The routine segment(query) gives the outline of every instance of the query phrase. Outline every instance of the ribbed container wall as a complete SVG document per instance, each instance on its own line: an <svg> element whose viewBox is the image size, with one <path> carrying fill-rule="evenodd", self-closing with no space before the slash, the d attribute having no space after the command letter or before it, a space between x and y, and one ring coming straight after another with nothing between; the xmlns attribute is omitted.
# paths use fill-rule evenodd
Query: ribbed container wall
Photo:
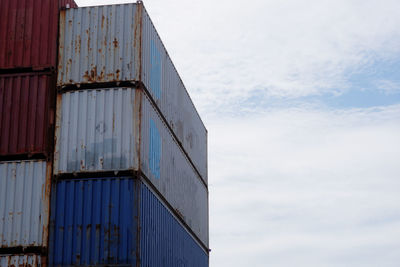
<svg viewBox="0 0 400 267"><path fill-rule="evenodd" d="M146 267L180 266L201 267L208 267L208 256L198 243L193 238L181 225L178 221L154 194L149 189L145 184L141 183L140 192L140 252L141 266Z"/></svg>
<svg viewBox="0 0 400 267"><path fill-rule="evenodd" d="M51 73L21 73L19 74L0 75L0 156L5 156L25 154L38 154L49 155L52 150L52 126L54 119L54 100L55 90L52 86L55 78Z"/></svg>
<svg viewBox="0 0 400 267"><path fill-rule="evenodd" d="M60 28L58 78L57 85L62 86L74 84L91 83L110 82L132 80L138 80L139 71L139 33L138 24L136 24L138 8L136 4L126 4L124 5L116 5L89 7L85 7L61 11L60 20Z"/></svg>
<svg viewBox="0 0 400 267"><path fill-rule="evenodd" d="M59 95L57 108L56 139L56 145L54 167L55 174L109 171L140 170L146 175L175 210L180 213L187 224L204 243L208 246L208 191L193 167L144 93L140 89L126 88L110 88L72 91ZM141 165L137 166L139 156Z"/></svg>
<svg viewBox="0 0 400 267"><path fill-rule="evenodd" d="M171 128L203 179L207 184L207 132L180 78L147 13L141 4L125 4L96 7L86 7L62 11L60 18L60 37L58 75L57 84L60 87L76 86L82 84L128 82L143 82Z"/></svg>
<svg viewBox="0 0 400 267"><path fill-rule="evenodd" d="M68 4L72 7L76 7L75 1L70 0L0 0L0 7L0 69L7 69L26 68L38 70L48 68L56 69L57 60L57 46L58 30L59 10Z"/></svg>
<svg viewBox="0 0 400 267"><path fill-rule="evenodd" d="M0 248L23 247L47 247L50 186L50 166L44 161L15 161L11 162L0 162Z"/></svg>
<svg viewBox="0 0 400 267"><path fill-rule="evenodd" d="M51 228L49 258L50 266L75 266L82 265L86 266L120 264L135 266L137 247L137 209L134 204L138 202L134 180L126 178L101 178L97 179L65 180L57 182L53 189L55 193L52 197Z"/></svg>
<svg viewBox="0 0 400 267"><path fill-rule="evenodd" d="M208 267L208 255L172 214L146 185L138 179L131 177L119 178L95 178L63 180L56 183L52 200L52 209L49 260L50 266L83 266L106 265L136 266L138 255L140 260L140 266L147 267L178 266Z"/></svg>
<svg viewBox="0 0 400 267"><path fill-rule="evenodd" d="M76 172L84 172L138 169L138 153L139 131L138 119L139 113L139 104L134 105L139 99L135 99L135 89L127 88L86 90L66 92L58 95L56 131L56 144L54 166L54 170L55 174Z"/></svg>
<svg viewBox="0 0 400 267"><path fill-rule="evenodd" d="M208 245L208 190L184 154L176 143L170 132L160 117L147 97L143 94L142 99L141 140L141 170L150 180L157 189L181 216L188 225L207 247Z"/></svg>
<svg viewBox="0 0 400 267"><path fill-rule="evenodd" d="M10 254L5 254L7 255L0 255L0 267L38 267L42 266L42 262L45 262L45 258L42 259L42 256L35 254L18 254L14 255Z"/></svg>
<svg viewBox="0 0 400 267"><path fill-rule="evenodd" d="M206 184L208 180L207 161L207 131L194 105L159 36L146 10L143 7L142 24L142 70L141 79L164 116L178 139L198 170Z"/></svg>

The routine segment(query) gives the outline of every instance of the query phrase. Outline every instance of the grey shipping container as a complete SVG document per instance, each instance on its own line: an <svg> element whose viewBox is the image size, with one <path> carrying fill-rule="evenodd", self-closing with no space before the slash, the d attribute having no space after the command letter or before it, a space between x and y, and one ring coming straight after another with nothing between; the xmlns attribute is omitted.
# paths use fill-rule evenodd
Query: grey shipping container
<svg viewBox="0 0 400 267"><path fill-rule="evenodd" d="M57 102L56 125L56 144L54 160L54 171L56 175L74 173L135 170L143 172L161 194L182 218L203 243L208 247L208 192L207 188L170 132L145 93L142 89L126 88L119 88L80 90L71 91L58 95Z"/></svg>
<svg viewBox="0 0 400 267"><path fill-rule="evenodd" d="M47 247L48 231L49 206L51 167L46 161L11 161L9 162L0 162L0 248L25 247Z"/></svg>
<svg viewBox="0 0 400 267"><path fill-rule="evenodd" d="M0 255L0 267L38 267L42 266L42 262L46 262L45 258L37 254L6 254L4 255Z"/></svg>
<svg viewBox="0 0 400 267"><path fill-rule="evenodd" d="M207 132L196 110L190 97L148 15L142 4L125 4L104 6L75 8L61 11L60 20L60 37L58 74L57 85L63 87L92 83L139 82L149 91L151 98L160 110L167 123L181 144L204 181L207 183Z"/></svg>

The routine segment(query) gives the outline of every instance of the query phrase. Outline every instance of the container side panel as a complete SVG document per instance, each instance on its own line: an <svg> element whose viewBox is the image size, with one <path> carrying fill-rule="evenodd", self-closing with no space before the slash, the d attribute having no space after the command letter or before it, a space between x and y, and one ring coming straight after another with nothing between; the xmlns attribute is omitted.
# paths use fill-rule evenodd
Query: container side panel
<svg viewBox="0 0 400 267"><path fill-rule="evenodd" d="M180 77L175 68L167 52L146 11L143 11L142 42L142 73L141 78L145 86L158 106L183 147L191 159L204 180L207 184L207 132Z"/></svg>
<svg viewBox="0 0 400 267"><path fill-rule="evenodd" d="M56 68L56 64L58 21L59 9L69 3L71 7L75 5L74 1L66 0L57 1L49 0L2 0L0 12L0 69L23 68L39 69L44 68Z"/></svg>
<svg viewBox="0 0 400 267"><path fill-rule="evenodd" d="M53 142L50 136L50 130L52 126L51 118L54 111L51 99L51 80L52 78L50 74L32 74L0 75L0 155L36 154L39 153L48 155L51 151L51 147Z"/></svg>
<svg viewBox="0 0 400 267"><path fill-rule="evenodd" d="M206 253L201 247L170 212L152 192L148 189L146 185L141 184L140 207L140 252L141 266L145 267L149 266L153 267L174 266L208 267L208 257Z"/></svg>
<svg viewBox="0 0 400 267"><path fill-rule="evenodd" d="M137 169L137 152L135 142L135 135L133 131L133 126L135 117L134 113L135 89L127 88L118 88L116 89L86 90L69 92L62 94L61 105L57 107L60 111L61 116L57 116L55 162L55 173L64 173L94 171Z"/></svg>
<svg viewBox="0 0 400 267"><path fill-rule="evenodd" d="M14 255L10 254L11 255L0 255L0 267L17 267L15 266L22 267L38 267L42 266L42 262L46 263L44 257L42 260L42 256L34 254L18 254Z"/></svg>
<svg viewBox="0 0 400 267"><path fill-rule="evenodd" d="M135 44L135 28L136 4L125 4L123 5L116 5L89 7L85 7L66 10L60 18L60 37L58 75L57 86L63 86L73 84L88 83L111 82L136 79L136 70L139 66L136 62L138 53Z"/></svg>
<svg viewBox="0 0 400 267"><path fill-rule="evenodd" d="M4 162L0 163L0 248L40 246L47 247L47 240L44 240L47 235L48 212L49 200L46 191L46 179L51 178L46 173L46 161L16 161L14 162Z"/></svg>
<svg viewBox="0 0 400 267"><path fill-rule="evenodd" d="M98 179L72 180L59 181L55 186L52 201L51 229L50 234L50 253L49 258L50 266L69 266L120 265L128 265L135 266L136 258L137 212L134 204L136 192L133 179L125 178L102 178Z"/></svg>
<svg viewBox="0 0 400 267"><path fill-rule="evenodd" d="M179 146L149 100L146 95L143 95L142 105L141 134L141 168L143 172L175 210L179 213L187 224L206 246L208 246L208 193L207 189Z"/></svg>

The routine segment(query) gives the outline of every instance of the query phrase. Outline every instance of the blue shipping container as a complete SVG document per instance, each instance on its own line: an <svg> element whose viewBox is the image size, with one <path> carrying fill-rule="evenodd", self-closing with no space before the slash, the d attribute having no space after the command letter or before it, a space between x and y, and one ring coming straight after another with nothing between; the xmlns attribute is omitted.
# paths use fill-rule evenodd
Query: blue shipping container
<svg viewBox="0 0 400 267"><path fill-rule="evenodd" d="M199 245L180 223L146 185L138 179L126 178L89 178L85 179L63 180L56 183L53 190L50 231L49 258L50 266L67 266L112 265L137 266L138 261L144 267L178 266L185 267L203 267L208 266L208 256L204 249Z"/></svg>

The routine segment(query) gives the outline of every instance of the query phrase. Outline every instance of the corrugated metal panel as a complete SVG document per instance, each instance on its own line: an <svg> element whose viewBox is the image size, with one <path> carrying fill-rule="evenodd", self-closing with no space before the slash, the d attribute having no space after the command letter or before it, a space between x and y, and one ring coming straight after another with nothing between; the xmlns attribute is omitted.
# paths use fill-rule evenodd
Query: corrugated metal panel
<svg viewBox="0 0 400 267"><path fill-rule="evenodd" d="M47 246L49 205L50 183L50 165L46 168L46 161L18 161L14 162L0 162L0 248L23 246L21 247L38 246Z"/></svg>
<svg viewBox="0 0 400 267"><path fill-rule="evenodd" d="M207 132L201 119L194 106L192 101L163 44L146 10L144 8L142 23L142 72L141 79L160 109L172 129L191 159L204 180L207 184Z"/></svg>
<svg viewBox="0 0 400 267"><path fill-rule="evenodd" d="M135 205L137 201L137 195L134 180L126 178L101 178L99 179L92 179L61 181L57 183L52 200L50 248L49 254L50 266L64 266L116 264L122 264L136 266L137 220L137 209Z"/></svg>
<svg viewBox="0 0 400 267"><path fill-rule="evenodd" d="M159 191L178 213L180 213L185 221L206 246L208 246L208 192L206 188L190 163L178 145L168 129L146 96L144 96L142 102L141 141L141 169Z"/></svg>
<svg viewBox="0 0 400 267"><path fill-rule="evenodd" d="M56 67L57 53L58 13L60 8L68 3L71 7L76 5L74 1L68 0L54 1L56 0L1 0L0 5L1 6L0 13L0 69L19 68L31 68L35 69Z"/></svg>
<svg viewBox="0 0 400 267"><path fill-rule="evenodd" d="M32 254L21 254L17 255L0 255L0 267L40 267L43 261L44 263L45 261L40 255Z"/></svg>
<svg viewBox="0 0 400 267"><path fill-rule="evenodd" d="M59 63L57 85L62 86L74 84L123 81L138 81L142 79L146 87L149 91L182 145L188 154L204 180L207 184L207 132L189 96L150 19L144 10L142 19L142 5L134 4L126 4L124 5L117 5L71 9L61 12L60 31ZM143 40L140 46L140 33L143 28Z"/></svg>
<svg viewBox="0 0 400 267"><path fill-rule="evenodd" d="M206 253L170 212L147 187L147 186L141 183L140 204L140 252L141 266L145 267L150 266L173 266L208 267L208 257Z"/></svg>
<svg viewBox="0 0 400 267"><path fill-rule="evenodd" d="M137 143L139 138L137 120L136 121L139 104L135 105L135 89L129 88L119 88L115 89L87 90L68 92L58 96L56 130L56 141L55 160L54 165L56 173L98 171L114 170L137 169L138 163L138 158Z"/></svg>
<svg viewBox="0 0 400 267"><path fill-rule="evenodd" d="M53 141L51 133L52 125L54 118L54 104L51 96L54 95L52 84L52 74L24 73L26 74L0 75L0 155L32 154L39 153L48 154L51 150Z"/></svg>
<svg viewBox="0 0 400 267"><path fill-rule="evenodd" d="M54 168L56 174L64 173L125 170L129 169L138 170L138 150L140 146L140 168L175 209L180 212L187 223L204 243L208 246L208 192L201 180L150 102L141 90L129 88L116 88L112 89L106 89L75 91L68 92L59 96L57 108L56 145ZM141 144L139 146L139 135ZM139 124L141 129L139 134Z"/></svg>
<svg viewBox="0 0 400 267"><path fill-rule="evenodd" d="M137 9L135 4L126 4L124 5L116 5L89 7L84 7L76 9L69 9L61 12L60 19L60 28L58 78L57 85L102 82L108 82L124 80L136 80L138 76L138 53L139 45L135 39L139 33L135 22Z"/></svg>

